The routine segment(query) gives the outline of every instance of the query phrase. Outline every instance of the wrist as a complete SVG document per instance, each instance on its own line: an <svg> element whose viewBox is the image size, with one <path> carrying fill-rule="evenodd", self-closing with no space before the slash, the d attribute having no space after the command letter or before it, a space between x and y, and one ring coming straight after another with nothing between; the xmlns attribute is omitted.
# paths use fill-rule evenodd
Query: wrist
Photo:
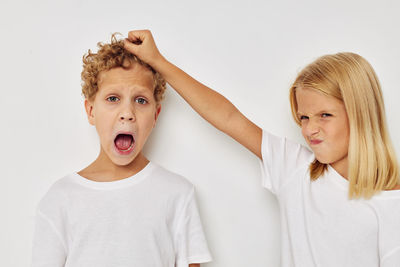
<svg viewBox="0 0 400 267"><path fill-rule="evenodd" d="M167 65L168 63L168 62L165 57L161 54L160 54L151 61L153 62L149 62L149 66L150 64L154 70L155 69L158 72L162 72L163 66Z"/></svg>

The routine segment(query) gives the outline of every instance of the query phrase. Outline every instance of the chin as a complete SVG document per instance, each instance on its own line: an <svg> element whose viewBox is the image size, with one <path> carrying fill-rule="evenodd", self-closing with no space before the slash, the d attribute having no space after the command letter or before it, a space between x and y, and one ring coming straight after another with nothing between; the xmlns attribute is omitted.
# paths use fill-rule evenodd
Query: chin
<svg viewBox="0 0 400 267"><path fill-rule="evenodd" d="M315 157L317 161L323 164L328 164L332 163L332 161L328 159L323 157L319 157L316 155Z"/></svg>
<svg viewBox="0 0 400 267"><path fill-rule="evenodd" d="M138 148L136 148L127 155L122 155L118 153L115 149L115 147L113 147L108 156L109 156L109 158L115 165L122 166L126 166L130 164L137 159L137 158L140 154L140 150L139 153L136 149Z"/></svg>
<svg viewBox="0 0 400 267"><path fill-rule="evenodd" d="M126 166L132 163L136 158L136 156L132 158L131 157L127 158L114 158L110 160L116 165L121 166Z"/></svg>

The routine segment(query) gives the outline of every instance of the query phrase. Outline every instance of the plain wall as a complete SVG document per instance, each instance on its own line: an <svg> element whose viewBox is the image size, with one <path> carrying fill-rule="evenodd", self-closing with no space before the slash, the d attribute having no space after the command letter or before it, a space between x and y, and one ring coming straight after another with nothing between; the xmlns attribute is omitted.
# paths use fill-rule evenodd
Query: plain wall
<svg viewBox="0 0 400 267"><path fill-rule="evenodd" d="M1 149L0 210L0 266L14 267L29 266L36 204L53 182L69 173L83 169L97 157L99 150L98 138L95 129L87 122L80 85L81 57L89 48L95 50L97 41L109 41L112 32L121 32L125 37L130 29L151 29L160 50L168 59L198 79L227 97L247 116L259 126L272 132L303 143L300 131L291 118L288 97L289 86L302 67L323 54L350 51L361 54L373 65L381 81L386 105L388 123L396 151L400 153L399 99L400 21L400 2L396 1L213 1L209 0L197 1L33 1L1 1L0 6L1 50L0 144ZM258 158L201 119L172 89L168 88L158 123L144 151L148 158L173 171L187 177L197 187L197 196L205 230L214 259L207 267L279 266L280 258L279 211L275 197L261 186Z"/></svg>

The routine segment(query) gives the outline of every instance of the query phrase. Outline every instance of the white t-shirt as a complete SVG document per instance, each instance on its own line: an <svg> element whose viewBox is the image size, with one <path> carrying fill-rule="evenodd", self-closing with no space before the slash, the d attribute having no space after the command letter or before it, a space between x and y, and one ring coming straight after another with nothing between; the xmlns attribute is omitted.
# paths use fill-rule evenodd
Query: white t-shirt
<svg viewBox="0 0 400 267"><path fill-rule="evenodd" d="M32 267L127 267L131 266L148 267L187 267L191 263L209 262L211 258L204 235L196 203L193 185L189 181L150 162L142 171L128 178L111 182L95 182L73 173L57 181L50 189L38 205L33 248Z"/></svg>
<svg viewBox="0 0 400 267"><path fill-rule="evenodd" d="M262 185L277 196L280 208L282 245L281 250L281 266L287 267L400 267L400 190L384 191L369 200L348 200L348 181L338 174L330 165L326 173L315 181L311 181L309 174L309 165L314 159L314 154L306 147L272 135L264 131L262 142Z"/></svg>

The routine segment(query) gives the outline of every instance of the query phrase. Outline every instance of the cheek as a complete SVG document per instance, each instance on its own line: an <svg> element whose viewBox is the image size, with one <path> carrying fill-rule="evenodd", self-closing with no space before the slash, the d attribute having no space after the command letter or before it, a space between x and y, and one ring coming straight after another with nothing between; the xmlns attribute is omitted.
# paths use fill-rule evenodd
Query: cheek
<svg viewBox="0 0 400 267"><path fill-rule="evenodd" d="M346 127L340 127L338 124L337 128L331 130L334 131L334 135L331 136L331 141L333 141L333 145L334 145L332 149L336 150L338 153L343 154L347 154L349 145L349 135L348 128Z"/></svg>
<svg viewBox="0 0 400 267"><path fill-rule="evenodd" d="M307 140L306 130L304 126L302 124L301 129L301 133L303 137L305 140L306 142Z"/></svg>
<svg viewBox="0 0 400 267"><path fill-rule="evenodd" d="M149 135L149 134L153 128L155 121L155 111L153 112L146 112L137 117L137 121L139 125L141 134L144 135Z"/></svg>
<svg viewBox="0 0 400 267"><path fill-rule="evenodd" d="M99 138L103 140L104 141L108 140L109 134L110 136L113 128L112 123L112 117L111 113L98 111L96 114L95 119L95 124L96 130L99 136Z"/></svg>
<svg viewBox="0 0 400 267"><path fill-rule="evenodd" d="M342 142L343 150L346 150L346 152L348 151L349 143L349 133L344 130L344 133L342 135Z"/></svg>
<svg viewBox="0 0 400 267"><path fill-rule="evenodd" d="M101 143L106 143L109 139L110 134L108 133L110 129L103 124L97 124L96 126L96 130L98 134L99 138L101 141Z"/></svg>
<svg viewBox="0 0 400 267"><path fill-rule="evenodd" d="M333 125L333 127L331 127L331 131L335 133L335 137L344 143L348 143L349 137L349 128L347 124L344 123L342 124Z"/></svg>

